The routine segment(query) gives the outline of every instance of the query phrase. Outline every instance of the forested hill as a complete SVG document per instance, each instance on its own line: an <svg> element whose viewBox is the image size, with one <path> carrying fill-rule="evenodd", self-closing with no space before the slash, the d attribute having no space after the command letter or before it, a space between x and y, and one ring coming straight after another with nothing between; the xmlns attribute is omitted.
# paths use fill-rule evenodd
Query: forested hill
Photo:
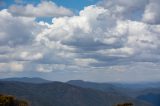
<svg viewBox="0 0 160 106"><path fill-rule="evenodd" d="M101 91L84 88L74 86L69 84L58 82L45 83L39 84L16 82L4 81L0 81L0 93L17 96L19 98L28 100L31 105L32 106L112 106L119 103L123 103L127 102L128 103L132 103L136 106L151 106L150 104L143 102L127 97L110 93L106 93Z"/></svg>

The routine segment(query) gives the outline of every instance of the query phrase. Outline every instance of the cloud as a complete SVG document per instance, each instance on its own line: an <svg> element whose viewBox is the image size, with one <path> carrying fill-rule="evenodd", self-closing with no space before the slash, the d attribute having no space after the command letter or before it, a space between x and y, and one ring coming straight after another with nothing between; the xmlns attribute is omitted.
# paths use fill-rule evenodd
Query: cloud
<svg viewBox="0 0 160 106"><path fill-rule="evenodd" d="M3 73L10 72L22 72L23 70L23 64L15 62L10 62L12 63L0 63L0 70L1 68L0 73L2 73L5 72Z"/></svg>
<svg viewBox="0 0 160 106"><path fill-rule="evenodd" d="M22 44L22 45L27 44L32 42L34 38L37 33L41 28L35 21L34 23L34 18L18 17L14 17L9 13L8 13L6 9L0 11L0 25L1 23L0 30L0 45L5 45L14 46Z"/></svg>
<svg viewBox="0 0 160 106"><path fill-rule="evenodd" d="M62 6L57 6L54 2L50 1L42 1L42 2L35 6L32 4L28 4L24 6L25 5L14 5L10 6L9 10L8 8L8 12L9 12L15 16L19 16L32 17L54 17L69 16L73 15L73 12L70 10Z"/></svg>
<svg viewBox="0 0 160 106"><path fill-rule="evenodd" d="M99 2L98 5L110 10L115 17L118 17L122 19L136 20L140 21L142 20L144 22L151 24L158 24L160 23L159 6L158 4L160 3L159 0L136 0L132 1L124 0L103 0Z"/></svg>
<svg viewBox="0 0 160 106"><path fill-rule="evenodd" d="M114 16L115 14L115 16L120 18L123 19L138 20L140 20L145 9L145 6L148 4L149 0L136 0L132 1L126 0L103 0L99 2L98 5L110 10Z"/></svg>
<svg viewBox="0 0 160 106"><path fill-rule="evenodd" d="M133 74L135 71L140 74L145 73L146 68L144 67L151 66L153 69L153 76L160 73L157 70L160 63L159 52L160 54L160 35L160 26L157 20L151 23L147 20L142 19L143 13L144 15L151 1L145 0L140 1L136 0L132 2L127 0L108 0L103 2L103 4L99 3L97 6L95 5L88 6L81 10L78 15L68 16L61 16L52 18L52 23L49 24L42 21L40 22L36 22L34 16L32 17L25 15L18 15L12 14L5 9L0 11L0 24L3 26L0 26L0 63L2 63L3 72L10 70L12 67L18 70L22 69L24 73L50 73L51 75L46 74L49 76L53 75L52 72L57 75L61 74L65 74L66 76L62 78L70 78L71 74L76 75L76 76L72 78L81 78L88 79L87 74L92 80L96 79L100 81L105 80L107 74L108 81L113 79L111 78L116 78L115 81L123 80L127 80L129 74ZM133 18L129 13L136 12L139 8L141 11L139 19ZM35 8L41 8L40 4L36 6L31 5ZM17 65L15 64L19 64L23 65L23 68ZM101 74L103 78L98 78ZM138 79L143 80L138 75ZM83 73L82 77L79 73ZM147 73L152 73L147 70ZM29 4L24 7L27 8ZM147 74L145 78L149 77ZM138 72L137 70L142 70ZM106 5L102 5L106 3ZM113 77L111 77L113 73Z"/></svg>
<svg viewBox="0 0 160 106"><path fill-rule="evenodd" d="M130 20L116 17L113 15L111 10L104 8L100 6L96 6L92 5L94 6L89 6L85 8L80 12L78 16L69 17L53 18L53 24L50 25L48 31L47 29L41 33L37 37L37 41L42 42L49 47L57 42L61 47L65 47L72 50L67 53L74 53L74 57L70 57L67 59L71 59L71 64L75 64L76 66L80 66L92 68L101 68L105 68L111 66L115 67L121 65L130 65L139 62L151 62L155 64L159 64L159 60L158 55L160 46L159 41L160 25L151 25L144 22Z"/></svg>
<svg viewBox="0 0 160 106"><path fill-rule="evenodd" d="M149 4L146 6L145 11L143 15L143 21L148 23L151 24L160 24L160 13L159 15L160 11L160 6L159 8L160 1L158 0L150 0Z"/></svg>
<svg viewBox="0 0 160 106"><path fill-rule="evenodd" d="M115 23L116 20L113 18L106 17L111 15L110 14L106 9L100 7L92 6L88 6L90 7L86 7L84 10L80 11L80 12L79 16L68 17L56 18L53 19L53 23L55 23L50 26L50 29L46 30L42 33L38 35L37 40L41 41L45 39L46 40L47 38L47 42L60 42L60 44L76 49L76 48L88 51L93 50L93 51L99 49L110 48L111 44L115 43L115 48L119 46L116 44L116 40L108 42L104 42L111 37L108 35L106 35L105 31L110 30Z"/></svg>
<svg viewBox="0 0 160 106"><path fill-rule="evenodd" d="M38 60L44 57L43 56L41 53L35 53L33 54L29 52L25 51L23 52L21 52L20 58L23 60L30 60L28 61Z"/></svg>

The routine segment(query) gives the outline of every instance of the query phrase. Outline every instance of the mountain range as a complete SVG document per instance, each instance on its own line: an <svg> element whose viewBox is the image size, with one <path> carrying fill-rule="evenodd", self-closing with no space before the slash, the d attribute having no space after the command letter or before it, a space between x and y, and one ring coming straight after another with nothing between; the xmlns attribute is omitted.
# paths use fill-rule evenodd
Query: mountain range
<svg viewBox="0 0 160 106"><path fill-rule="evenodd" d="M84 88L89 88L102 91L108 93L112 93L125 96L140 100L151 103L154 106L160 106L160 87L159 82L152 83L154 82L148 83L136 83L132 84L124 83L101 83L91 82L80 80L73 80L66 82L72 85L78 86Z"/></svg>
<svg viewBox="0 0 160 106"><path fill-rule="evenodd" d="M19 77L21 78L16 77L14 78L8 78L0 79L0 81L12 81L19 82L32 83L44 83L51 82L51 81L37 77L31 77L33 78L25 77Z"/></svg>
<svg viewBox="0 0 160 106"><path fill-rule="evenodd" d="M13 78L1 79L0 82L0 93L6 94L13 95L17 96L19 98L26 99L30 101L31 106L92 106L112 106L119 103L123 103L127 102L132 103L136 106L159 106L160 100L159 96L160 92L160 87L154 83L154 87L150 85L146 87L135 87L131 84L127 84L107 83L102 83L90 82L79 80L72 80L65 83L53 81L46 80L41 78L29 78L25 77L23 78Z"/></svg>

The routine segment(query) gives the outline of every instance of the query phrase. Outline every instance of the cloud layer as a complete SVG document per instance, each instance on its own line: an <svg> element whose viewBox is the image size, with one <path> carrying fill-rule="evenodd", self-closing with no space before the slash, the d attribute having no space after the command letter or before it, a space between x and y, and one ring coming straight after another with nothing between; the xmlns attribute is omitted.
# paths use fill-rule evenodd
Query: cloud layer
<svg viewBox="0 0 160 106"><path fill-rule="evenodd" d="M160 62L160 41L160 34L159 13L158 0L136 0L132 2L127 0L104 0L95 5L88 6L81 10L78 15L74 15L69 9L58 6L54 3L45 1L35 6L31 4L24 6L13 5L8 9L4 9L0 11L0 66L1 70L0 73L8 72L12 73L14 72L25 73L52 73L55 78L60 73L64 73L65 77L60 77L59 80L68 80L71 75L73 79L82 78L80 79L103 81L127 81L131 75L135 73L137 76L137 81L156 80L160 77L157 76ZM36 17L53 17L51 25L42 21L40 22L36 22ZM130 81L134 81L134 79L130 79ZM47 74L47 76L52 76Z"/></svg>
<svg viewBox="0 0 160 106"><path fill-rule="evenodd" d="M160 6L159 8L160 1L158 0L150 0L149 4L147 5L146 5L144 14L143 15L143 20L148 23L151 24L160 24L160 13L159 15L160 11Z"/></svg>
<svg viewBox="0 0 160 106"><path fill-rule="evenodd" d="M73 15L73 12L70 10L62 6L57 6L54 2L50 1L46 2L48 1L42 1L41 3L35 6L32 4L28 4L24 6L25 5L13 5L9 7L8 12L9 12L15 16L19 16L34 17L56 17L65 16L69 16Z"/></svg>

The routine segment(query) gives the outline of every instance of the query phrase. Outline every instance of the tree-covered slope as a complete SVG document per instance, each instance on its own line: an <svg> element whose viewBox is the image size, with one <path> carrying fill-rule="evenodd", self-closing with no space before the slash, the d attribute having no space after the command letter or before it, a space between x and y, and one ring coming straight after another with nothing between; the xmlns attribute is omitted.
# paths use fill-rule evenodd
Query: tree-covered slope
<svg viewBox="0 0 160 106"><path fill-rule="evenodd" d="M119 103L131 102L136 106L150 106L152 105L143 102L132 99L127 97L99 91L95 90L78 87L64 83L57 82L38 84L23 83L17 82L10 82L0 81L0 93L3 93L11 95L15 95L20 98L29 100L31 105L34 106L112 106Z"/></svg>
<svg viewBox="0 0 160 106"><path fill-rule="evenodd" d="M0 106L29 106L29 103L25 100L20 100L13 96L9 95L0 94Z"/></svg>

